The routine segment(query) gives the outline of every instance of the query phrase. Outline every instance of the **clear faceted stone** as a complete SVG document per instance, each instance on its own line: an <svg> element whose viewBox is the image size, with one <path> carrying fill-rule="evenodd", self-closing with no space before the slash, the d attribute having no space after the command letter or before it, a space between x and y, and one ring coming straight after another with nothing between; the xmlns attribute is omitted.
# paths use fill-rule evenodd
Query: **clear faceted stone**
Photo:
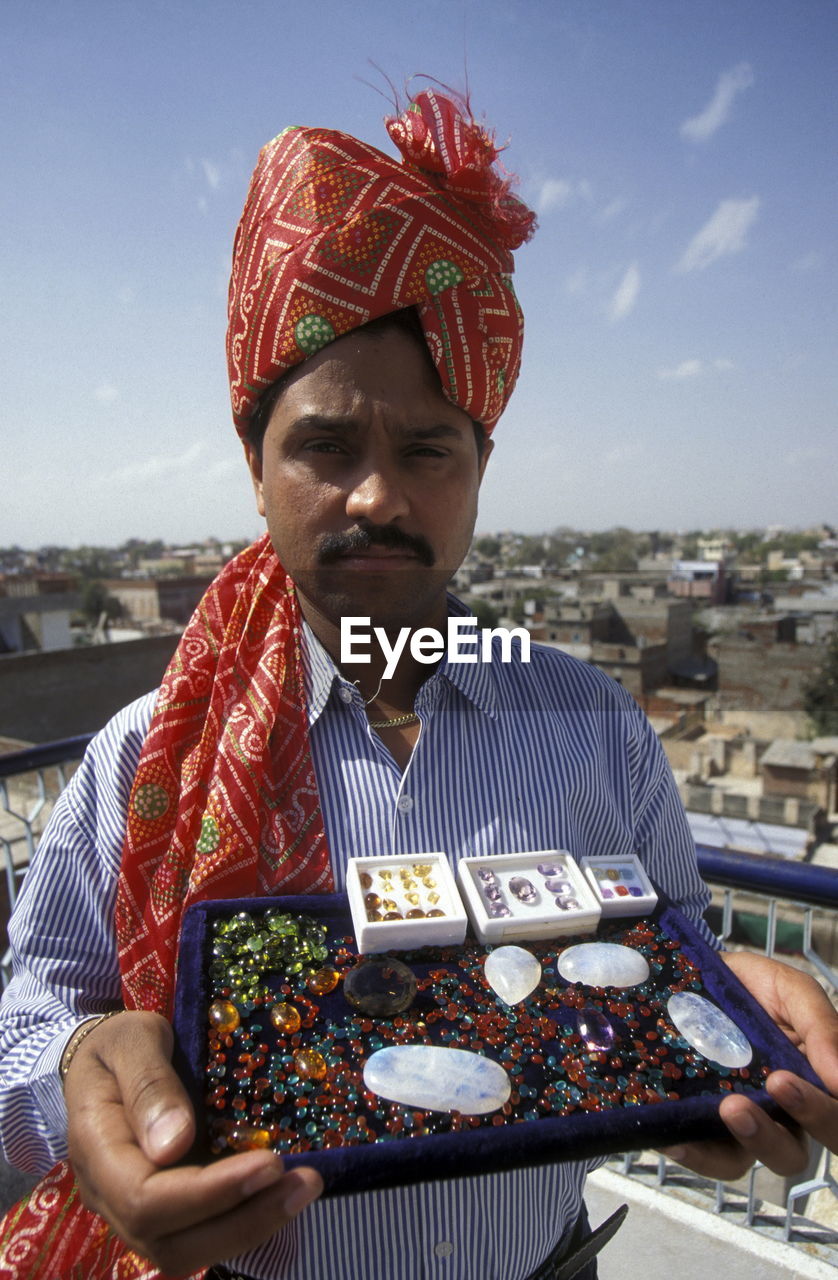
<svg viewBox="0 0 838 1280"><path fill-rule="evenodd" d="M408 1106L447 1112L455 1111L465 1115L478 1115L494 1111L506 1104L511 1091L511 1082L503 1068L492 1060L471 1052L432 1045L397 1045L384 1048L372 1054L365 1064L363 1076L365 1086L380 1097Z"/></svg>
<svg viewBox="0 0 838 1280"><path fill-rule="evenodd" d="M589 986L627 988L643 983L649 976L650 971L646 959L636 950L615 943L593 942L579 944L568 948L560 954L557 965L560 976L569 982L578 982Z"/></svg>
<svg viewBox="0 0 838 1280"><path fill-rule="evenodd" d="M517 876L512 878L509 882L509 888L513 895L521 901L528 904L536 901L538 895L531 881L524 877Z"/></svg>
<svg viewBox="0 0 838 1280"><path fill-rule="evenodd" d="M506 917L511 915L511 909L502 902L498 901L491 901L487 907L487 913L490 917L495 918Z"/></svg>
<svg viewBox="0 0 838 1280"><path fill-rule="evenodd" d="M484 963L484 970L487 982L500 999L508 1005L514 1005L526 999L537 987L541 979L542 971L541 964L532 954L521 947L513 945L505 945L497 948L488 955Z"/></svg>
<svg viewBox="0 0 838 1280"><path fill-rule="evenodd" d="M616 1032L614 1026L601 1011L591 1008L584 1008L576 1012L576 1023L577 1031L585 1046L590 1051L606 1052L612 1048L616 1039Z"/></svg>
<svg viewBox="0 0 838 1280"><path fill-rule="evenodd" d="M733 1021L720 1009L710 1001L694 992L681 992L671 996L667 1003L667 1011L678 1032L690 1045L704 1056L723 1067L732 1068L745 1067L753 1057L750 1043Z"/></svg>

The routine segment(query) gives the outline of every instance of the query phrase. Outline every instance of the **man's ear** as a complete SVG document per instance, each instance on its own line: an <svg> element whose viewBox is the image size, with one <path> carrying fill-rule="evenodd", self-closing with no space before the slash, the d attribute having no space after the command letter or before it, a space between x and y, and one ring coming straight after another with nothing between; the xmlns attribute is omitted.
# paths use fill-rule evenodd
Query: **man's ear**
<svg viewBox="0 0 838 1280"><path fill-rule="evenodd" d="M482 483L483 478L488 460L494 448L494 440L490 437L485 440L479 463L479 482Z"/></svg>
<svg viewBox="0 0 838 1280"><path fill-rule="evenodd" d="M263 486L263 473L261 453L249 441L243 441L243 447L256 499L257 509L260 515L264 517L266 513L265 508Z"/></svg>

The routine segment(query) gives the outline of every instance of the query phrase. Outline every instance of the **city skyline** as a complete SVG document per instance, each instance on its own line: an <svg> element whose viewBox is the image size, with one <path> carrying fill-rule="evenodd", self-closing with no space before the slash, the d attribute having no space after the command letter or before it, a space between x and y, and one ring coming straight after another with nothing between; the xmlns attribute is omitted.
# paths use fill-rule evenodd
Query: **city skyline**
<svg viewBox="0 0 838 1280"><path fill-rule="evenodd" d="M342 127L389 152L382 117L391 107L381 67L397 86L418 70L470 91L472 106L510 144L502 157L540 219L540 231L517 255L516 285L528 320L522 380L500 425L482 496L478 530L599 529L805 527L835 520L835 57L838 11L816 0L768 7L754 0L698 6L654 0L429 2L422 23L402 0L369 0L360 23L351 6L328 0L310 14L261 0L243 10L222 1L127 4L106 8L85 0L71 9L54 2L6 9L3 214L9 232L2 255L5 477L0 545L116 545L132 537L173 541L250 538L262 531L229 413L223 349L227 277L233 234L258 148L289 122Z"/></svg>

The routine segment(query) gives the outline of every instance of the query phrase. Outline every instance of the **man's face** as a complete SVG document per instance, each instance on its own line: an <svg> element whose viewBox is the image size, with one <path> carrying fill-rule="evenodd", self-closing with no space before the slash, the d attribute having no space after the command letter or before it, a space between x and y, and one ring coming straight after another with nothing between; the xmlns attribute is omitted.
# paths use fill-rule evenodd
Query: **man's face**
<svg viewBox="0 0 838 1280"><path fill-rule="evenodd" d="M479 461L471 419L446 399L424 345L396 326L369 333L359 330L335 341L292 371L278 398L264 436L261 458L250 444L245 446L260 513L265 516L275 551L295 583L305 616L317 632L321 622L337 628L343 616L371 616L373 624L390 628L444 625L446 585L468 550L476 515L478 490L491 443Z"/></svg>

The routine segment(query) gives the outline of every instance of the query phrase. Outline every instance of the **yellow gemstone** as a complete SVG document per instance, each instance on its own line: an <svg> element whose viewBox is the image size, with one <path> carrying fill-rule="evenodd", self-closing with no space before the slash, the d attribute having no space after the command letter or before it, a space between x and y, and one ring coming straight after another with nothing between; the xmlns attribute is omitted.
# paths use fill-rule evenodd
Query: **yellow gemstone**
<svg viewBox="0 0 838 1280"><path fill-rule="evenodd" d="M397 904L394 900L385 898L381 904L386 911L393 911L397 909Z"/></svg>
<svg viewBox="0 0 838 1280"><path fill-rule="evenodd" d="M420 899L419 894L415 892L411 892L406 894L406 898L408 902L415 906L419 905Z"/></svg>
<svg viewBox="0 0 838 1280"><path fill-rule="evenodd" d="M429 903L436 904L440 899L440 895L436 892L432 892L427 895Z"/></svg>
<svg viewBox="0 0 838 1280"><path fill-rule="evenodd" d="M301 1019L298 1009L291 1004L282 1002L273 1005L270 1012L270 1019L273 1026L283 1034L292 1034L300 1029Z"/></svg>
<svg viewBox="0 0 838 1280"><path fill-rule="evenodd" d="M417 907L411 909L406 912L405 919L412 919L425 918L425 912Z"/></svg>
<svg viewBox="0 0 838 1280"><path fill-rule="evenodd" d="M208 1010L209 1023L219 1032L226 1033L234 1031L240 1024L240 1014L235 1004L228 1000L218 1000L211 1003Z"/></svg>
<svg viewBox="0 0 838 1280"><path fill-rule="evenodd" d="M327 966L318 970L307 979L307 986L310 991L317 995L327 994L336 988L340 979L340 974L336 969Z"/></svg>
<svg viewBox="0 0 838 1280"><path fill-rule="evenodd" d="M399 920L403 919L401 912L397 910L393 910L385 913L383 919L386 920Z"/></svg>
<svg viewBox="0 0 838 1280"><path fill-rule="evenodd" d="M368 911L378 909L381 905L381 899L377 894L370 892L365 895L364 902Z"/></svg>
<svg viewBox="0 0 838 1280"><path fill-rule="evenodd" d="M431 876L427 876L423 878L423 885L427 888L436 888L436 882Z"/></svg>
<svg viewBox="0 0 838 1280"><path fill-rule="evenodd" d="M359 872L359 882L362 888L366 890L371 888L373 883L372 875L365 871Z"/></svg>
<svg viewBox="0 0 838 1280"><path fill-rule="evenodd" d="M294 1069L302 1079L322 1080L327 1075L327 1065L324 1057L315 1050L300 1050L294 1057Z"/></svg>
<svg viewBox="0 0 838 1280"><path fill-rule="evenodd" d="M229 1134L229 1144L234 1150L243 1151L254 1149L263 1149L271 1147L271 1135L267 1129L247 1126L236 1126Z"/></svg>
<svg viewBox="0 0 838 1280"><path fill-rule="evenodd" d="M437 908L432 908L426 913L428 917L443 917L446 913L442 910Z"/></svg>
<svg viewBox="0 0 838 1280"><path fill-rule="evenodd" d="M420 878L429 875L432 869L432 864L419 863L421 864L414 864L412 868L413 873Z"/></svg>

